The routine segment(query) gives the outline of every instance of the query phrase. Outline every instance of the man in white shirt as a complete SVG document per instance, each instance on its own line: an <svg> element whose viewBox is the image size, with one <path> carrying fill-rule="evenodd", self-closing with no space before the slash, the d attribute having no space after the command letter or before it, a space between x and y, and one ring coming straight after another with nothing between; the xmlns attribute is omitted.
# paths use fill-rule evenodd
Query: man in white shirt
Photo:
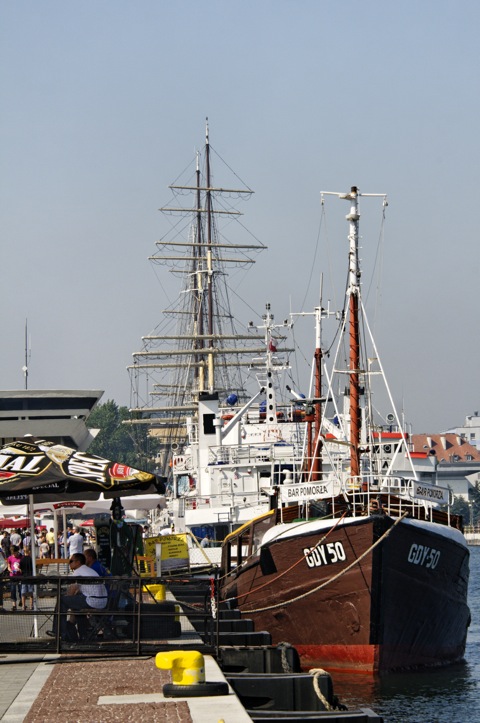
<svg viewBox="0 0 480 723"><path fill-rule="evenodd" d="M67 594L60 597L60 635L63 641L68 639L67 633L68 629L67 620L67 614L68 610L84 612L75 617L80 638L85 637L87 626L87 619L86 612L90 609L104 609L107 604L108 593L105 586L96 572L86 565L86 559L83 553L74 553L69 560L71 576L77 578L99 578L99 582L91 581L87 583L75 582L68 587ZM55 636L55 631L49 631L49 634Z"/></svg>
<svg viewBox="0 0 480 723"><path fill-rule="evenodd" d="M74 529L74 533L68 538L67 543L70 557L75 554L83 552L84 539L80 531L80 528L76 527Z"/></svg>

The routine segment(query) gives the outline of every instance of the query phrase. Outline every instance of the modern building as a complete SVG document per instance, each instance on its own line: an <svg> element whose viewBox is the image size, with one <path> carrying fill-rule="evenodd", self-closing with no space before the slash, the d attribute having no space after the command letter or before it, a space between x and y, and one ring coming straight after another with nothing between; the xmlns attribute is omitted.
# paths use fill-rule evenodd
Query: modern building
<svg viewBox="0 0 480 723"><path fill-rule="evenodd" d="M480 450L480 419L479 412L475 411L472 415L466 417L464 425L447 431L450 433L454 433L462 436L473 446Z"/></svg>
<svg viewBox="0 0 480 723"><path fill-rule="evenodd" d="M86 421L104 393L100 390L9 390L0 392L0 445L22 438L27 435L39 438L44 438L84 451L89 447L99 430L88 429Z"/></svg>

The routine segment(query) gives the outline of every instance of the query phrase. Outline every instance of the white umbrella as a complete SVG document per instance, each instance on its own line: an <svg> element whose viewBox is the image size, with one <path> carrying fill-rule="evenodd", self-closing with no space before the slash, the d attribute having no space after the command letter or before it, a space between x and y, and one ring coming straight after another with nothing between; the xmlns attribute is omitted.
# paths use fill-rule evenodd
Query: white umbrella
<svg viewBox="0 0 480 723"><path fill-rule="evenodd" d="M42 514L57 514L62 511L89 515L103 513L101 512L109 513L111 508L112 503L112 499L105 499L102 494L98 500L91 500L85 501L75 500L48 502L35 502L33 508L35 515ZM136 496L121 497L122 507L126 510L141 510L164 509L166 506L166 501L164 495L134 495ZM0 517L26 516L26 509L29 505L3 505L0 501Z"/></svg>

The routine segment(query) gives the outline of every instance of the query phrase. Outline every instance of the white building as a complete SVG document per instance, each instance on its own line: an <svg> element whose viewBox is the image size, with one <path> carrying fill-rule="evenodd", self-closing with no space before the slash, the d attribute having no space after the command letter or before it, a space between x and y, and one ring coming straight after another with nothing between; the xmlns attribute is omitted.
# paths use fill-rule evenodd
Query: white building
<svg viewBox="0 0 480 723"><path fill-rule="evenodd" d="M479 412L475 411L472 415L466 417L464 425L449 430L447 431L462 436L473 446L480 451L480 419Z"/></svg>

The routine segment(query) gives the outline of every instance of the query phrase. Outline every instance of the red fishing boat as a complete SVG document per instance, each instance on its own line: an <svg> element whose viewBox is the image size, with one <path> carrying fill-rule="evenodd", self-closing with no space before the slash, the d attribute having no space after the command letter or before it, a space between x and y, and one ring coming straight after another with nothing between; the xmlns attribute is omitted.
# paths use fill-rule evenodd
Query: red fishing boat
<svg viewBox="0 0 480 723"><path fill-rule="evenodd" d="M374 420L370 393L372 376L385 377L362 305L358 251L359 199L362 195L355 186L348 194L334 194L349 202L349 260L346 308L340 317L341 331L348 340L349 350L347 369L340 370L339 354L334 354L329 370L325 369L318 330L315 356L316 380L313 398L305 399L306 449L301 467L282 470L282 477L271 480L272 509L231 533L224 542L220 581L220 598L255 621L257 630L270 630L274 643L289 642L299 650L304 666L373 673L452 663L463 659L470 616L467 600L469 553L462 531L462 518L450 513L450 490L436 485L435 469L429 458L411 460L409 441L395 410L382 423ZM347 379L342 407L335 399L335 374ZM369 341L360 338L360 328L368 331ZM393 410L393 400L385 381L388 399ZM323 310L317 309L320 322Z"/></svg>

